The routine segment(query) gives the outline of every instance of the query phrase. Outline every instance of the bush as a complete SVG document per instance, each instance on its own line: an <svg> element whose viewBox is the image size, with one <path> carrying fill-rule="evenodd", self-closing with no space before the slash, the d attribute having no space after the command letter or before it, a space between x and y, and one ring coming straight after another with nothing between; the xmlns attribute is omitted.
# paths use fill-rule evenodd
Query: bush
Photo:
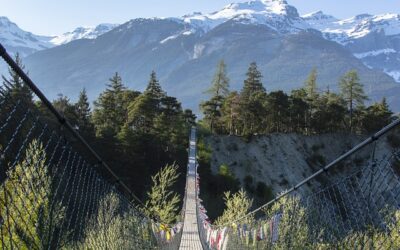
<svg viewBox="0 0 400 250"><path fill-rule="evenodd" d="M121 201L116 193L110 191L100 202L98 212L92 216L85 231L85 236L83 241L77 245L76 249L150 249L153 243L150 231L150 225L145 223L133 212L121 212Z"/></svg>
<svg viewBox="0 0 400 250"><path fill-rule="evenodd" d="M223 213L216 221L216 225L224 225L237 219L242 217L247 214L251 207L253 202L253 200L249 198L244 190L240 190L239 192L232 194L229 191L224 193L224 199L226 208ZM252 221L252 217L250 216L247 220L248 225Z"/></svg>
<svg viewBox="0 0 400 250"><path fill-rule="evenodd" d="M63 245L66 238L66 234L59 234L61 227L66 216L65 209L59 202L55 201L54 193L52 191L53 179L49 172L46 154L42 144L34 139L28 146L23 160L7 172L8 179L2 185L0 192L0 217L3 221L0 225L0 229L2 233L2 239L0 242L0 249L11 249L17 245L22 249L40 248L47 249L57 248L57 242Z"/></svg>

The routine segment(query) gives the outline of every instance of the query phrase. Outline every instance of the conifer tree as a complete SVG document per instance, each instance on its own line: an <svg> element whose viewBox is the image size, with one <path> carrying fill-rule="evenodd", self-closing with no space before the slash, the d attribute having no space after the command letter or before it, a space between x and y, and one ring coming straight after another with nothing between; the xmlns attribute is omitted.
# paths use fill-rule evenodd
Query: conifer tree
<svg viewBox="0 0 400 250"><path fill-rule="evenodd" d="M125 92L127 91L125 86L123 85L122 80L117 72L113 77L109 79L109 83L107 84L107 88L99 97L94 103L93 122L95 126L96 131L96 135L102 137L114 137L119 131L126 121L127 113L127 106L125 101L123 97Z"/></svg>
<svg viewBox="0 0 400 250"><path fill-rule="evenodd" d="M4 83L8 84L11 88L8 94L10 94L13 99L17 100L21 100L23 104L28 105L28 106L33 104L33 95L31 90L30 89L23 81L18 75L16 71L14 71L10 66L8 70L9 74L9 78L6 78L3 74L2 77ZM15 56L15 61L18 66L23 70L25 69L25 65L23 65L22 60L18 52Z"/></svg>
<svg viewBox="0 0 400 250"><path fill-rule="evenodd" d="M242 123L242 134L250 135L257 132L258 128L262 126L262 122L265 115L266 109L263 108L266 98L266 91L261 81L262 77L261 72L259 71L255 62L250 64L247 74L247 78L244 82L243 88L240 94L240 114L239 116Z"/></svg>
<svg viewBox="0 0 400 250"><path fill-rule="evenodd" d="M200 107L204 114L205 115L204 120L207 121L209 127L212 132L214 131L214 127L220 127L222 113L221 115L221 109L225 99L229 93L229 79L226 74L226 65L222 59L219 64L216 72L212 82L212 86L205 92L211 95L211 99L201 103Z"/></svg>
<svg viewBox="0 0 400 250"><path fill-rule="evenodd" d="M243 88L241 92L241 98L242 100L247 101L251 96L252 95L257 92L265 92L265 88L263 86L261 79L262 79L262 75L260 71L258 70L257 65L254 61L250 65L246 74L247 78L244 82L244 84Z"/></svg>
<svg viewBox="0 0 400 250"><path fill-rule="evenodd" d="M240 97L237 91L232 91L225 100L223 105L221 109L222 115L222 120L224 125L225 131L226 131L231 135L237 135L238 133L239 128L240 124L239 125L240 105Z"/></svg>
<svg viewBox="0 0 400 250"><path fill-rule="evenodd" d="M363 105L365 100L367 100L367 96L364 93L363 86L360 82L360 80L357 71L353 70L348 72L340 79L339 86L341 90L341 94L345 101L346 101L350 114L350 130L352 133L353 129L353 116L354 108L358 106L362 106Z"/></svg>
<svg viewBox="0 0 400 250"><path fill-rule="evenodd" d="M364 115L362 119L362 125L364 130L368 133L376 132L377 131L385 126L391 122L393 113L391 112L387 103L386 98L383 98L381 102L379 103L375 103L367 108Z"/></svg>
<svg viewBox="0 0 400 250"><path fill-rule="evenodd" d="M217 66L217 70L215 74L213 79L211 88L205 92L209 94L213 97L218 96L226 97L229 93L229 79L227 76L226 69L226 65L222 59Z"/></svg>
<svg viewBox="0 0 400 250"><path fill-rule="evenodd" d="M90 105L88 99L87 93L85 88L80 92L79 97L77 103L75 103L75 111L77 116L78 122L77 120L78 126L78 127L81 132L88 133L93 130L92 129L92 125L90 121L91 119L91 112Z"/></svg>
<svg viewBox="0 0 400 250"><path fill-rule="evenodd" d="M167 97L165 92L163 91L154 71L152 71L149 82L145 91L129 104L128 111L128 123L134 127L138 131L146 133L153 131L155 127L154 124L156 118L162 111L162 101Z"/></svg>
<svg viewBox="0 0 400 250"><path fill-rule="evenodd" d="M150 77L147 87L144 93L145 94L147 95L157 103L157 107L158 107L160 103L162 98L165 97L166 94L165 93L162 89L160 84L157 78L156 73L155 71L152 71Z"/></svg>
<svg viewBox="0 0 400 250"><path fill-rule="evenodd" d="M57 99L53 101L53 105L57 110L60 113L73 125L76 126L78 125L78 119L74 105L71 103L69 98L68 97L61 94L59 94ZM51 115L52 118L54 119L55 118Z"/></svg>
<svg viewBox="0 0 400 250"><path fill-rule="evenodd" d="M313 68L306 81L305 82L305 89L307 94L307 98L311 101L309 102L315 102L318 96L317 85L317 72L316 68Z"/></svg>
<svg viewBox="0 0 400 250"><path fill-rule="evenodd" d="M315 67L310 73L308 77L305 82L304 88L307 96L306 97L306 101L308 105L308 111L306 116L307 124L306 130L309 134L314 128L314 123L318 122L315 117L316 108L318 101L319 96L317 90L317 71Z"/></svg>

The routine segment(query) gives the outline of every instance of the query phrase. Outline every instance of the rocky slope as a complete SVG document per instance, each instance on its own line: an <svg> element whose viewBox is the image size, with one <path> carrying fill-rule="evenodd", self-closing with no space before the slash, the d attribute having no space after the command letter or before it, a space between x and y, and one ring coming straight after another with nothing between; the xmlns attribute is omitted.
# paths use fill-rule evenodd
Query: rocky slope
<svg viewBox="0 0 400 250"><path fill-rule="evenodd" d="M273 134L266 136L259 136L255 137L249 142L245 142L242 138L231 136L223 136L208 138L207 142L211 147L213 151L212 158L212 172L217 173L218 169L221 164L227 164L244 186L244 178L250 175L253 179L253 183L262 182L271 187L275 194L290 188L315 172L321 167L333 160L364 139L358 136L351 136L343 134L328 134L316 136L307 136L295 134ZM339 178L353 172L360 167L365 166L369 161L373 146L369 146L363 150L352 158L353 165L339 166L332 169L330 178ZM386 139L381 139L377 145L376 154L377 159L381 159L389 153L392 149ZM311 185L302 186L302 192L308 192L328 183L328 179L325 177L319 179Z"/></svg>

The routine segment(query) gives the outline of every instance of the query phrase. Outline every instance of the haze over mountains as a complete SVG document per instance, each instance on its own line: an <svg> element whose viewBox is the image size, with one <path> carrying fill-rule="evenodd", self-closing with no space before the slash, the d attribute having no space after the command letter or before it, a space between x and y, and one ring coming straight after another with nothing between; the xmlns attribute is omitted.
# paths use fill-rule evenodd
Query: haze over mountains
<svg viewBox="0 0 400 250"><path fill-rule="evenodd" d="M186 107L197 110L203 91L209 87L217 62L223 58L228 66L228 73L233 89L241 89L249 63L255 60L264 76L264 85L268 91L279 89L287 91L300 87L313 67L318 68L320 89L336 89L339 77L349 70L357 69L366 90L372 101L378 101L385 95L393 110L400 111L400 16L396 14L369 15L365 14L343 20L318 12L300 16L295 8L283 0L259 0L248 2L231 4L211 14L195 13L178 18L165 18L135 19L120 25L101 25L94 28L79 28L72 32L56 37L37 36L23 31L4 18L0 19L0 41L12 52L20 51L25 57L24 61L32 77L50 97L54 97L60 92L74 99L81 88L86 87L91 98L95 97L103 90L108 79L114 72L119 71L126 85L138 90L143 90L148 80L151 69L156 71L163 87L166 91L178 97Z"/></svg>

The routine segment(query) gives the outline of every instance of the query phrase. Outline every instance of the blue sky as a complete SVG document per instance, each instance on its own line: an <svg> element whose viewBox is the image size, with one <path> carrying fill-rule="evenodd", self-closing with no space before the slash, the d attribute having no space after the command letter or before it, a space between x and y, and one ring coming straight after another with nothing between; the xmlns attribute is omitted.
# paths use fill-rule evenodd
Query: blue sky
<svg viewBox="0 0 400 250"><path fill-rule="evenodd" d="M66 0L62 1L48 0L1 0L0 16L6 16L16 23L22 28L35 34L50 35L63 33L73 29L78 26L95 25L101 23L122 23L131 19L139 17L164 17L179 16L196 11L200 11L205 13L215 11L232 2L244 2L236 0L121 0ZM304 14L314 11L321 10L326 13L331 14L339 18L343 18L362 13L368 13L375 14L391 12L392 13L400 13L400 0L287 0L290 4L295 6L299 10L300 14Z"/></svg>

